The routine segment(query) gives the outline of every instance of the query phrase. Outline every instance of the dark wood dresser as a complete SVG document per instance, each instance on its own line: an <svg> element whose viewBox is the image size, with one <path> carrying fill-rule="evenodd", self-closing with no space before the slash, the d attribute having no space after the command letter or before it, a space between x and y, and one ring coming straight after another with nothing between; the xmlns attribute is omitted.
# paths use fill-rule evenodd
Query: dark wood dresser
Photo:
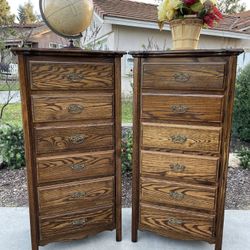
<svg viewBox="0 0 250 250"><path fill-rule="evenodd" d="M222 250L222 242L225 196L231 125L237 61L237 56L244 51L240 50L197 50L195 51L142 52L130 52L134 57L134 138L133 165L133 190L132 241L137 241L137 230L148 230L172 238L184 240L200 240L215 244L215 250Z"/></svg>
<svg viewBox="0 0 250 250"><path fill-rule="evenodd" d="M116 240L121 241L121 171L120 152L121 130L121 64L122 52L90 52L66 49L59 50L39 49L15 49L14 53L18 55L21 90L27 168L32 242L32 249L37 250L38 246L57 241L65 241L83 238L103 231L116 229Z"/></svg>

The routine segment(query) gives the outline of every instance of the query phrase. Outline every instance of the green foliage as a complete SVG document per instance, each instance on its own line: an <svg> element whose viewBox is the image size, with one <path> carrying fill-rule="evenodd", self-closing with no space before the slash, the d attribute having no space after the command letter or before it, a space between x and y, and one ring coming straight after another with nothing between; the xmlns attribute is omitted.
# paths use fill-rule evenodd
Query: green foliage
<svg viewBox="0 0 250 250"><path fill-rule="evenodd" d="M123 174L129 172L131 172L132 168L132 155L133 139L132 132L129 128L126 132L124 132L121 145L122 153L121 151L122 168L122 172Z"/></svg>
<svg viewBox="0 0 250 250"><path fill-rule="evenodd" d="M14 23L15 15L10 14L10 7L7 1L8 0L0 0L0 26L2 25L6 25Z"/></svg>
<svg viewBox="0 0 250 250"><path fill-rule="evenodd" d="M13 127L8 126L8 127L1 128L0 133L0 154L2 157L3 161L7 166L8 168L13 169L18 169L24 166L25 166L24 147L24 141L23 132L22 128L17 126Z"/></svg>
<svg viewBox="0 0 250 250"><path fill-rule="evenodd" d="M241 71L238 77L236 85L235 103L234 108L233 129L233 131L234 135L238 136L241 140L246 141L250 141L250 83L249 85L250 79L250 64L249 64Z"/></svg>
<svg viewBox="0 0 250 250"><path fill-rule="evenodd" d="M37 17L34 13L33 6L30 2L28 2L23 5L20 5L18 9L18 14L17 18L20 24L25 25L23 24L28 24L35 23L37 21Z"/></svg>
<svg viewBox="0 0 250 250"><path fill-rule="evenodd" d="M133 109L132 99L129 98L125 100L122 103L122 122L125 123L132 123L132 119Z"/></svg>
<svg viewBox="0 0 250 250"><path fill-rule="evenodd" d="M249 169L250 171L250 149L246 147L243 146L238 152L237 150L237 156L238 156L240 160L240 164L243 169Z"/></svg>
<svg viewBox="0 0 250 250"><path fill-rule="evenodd" d="M220 0L217 5L220 10L221 11L226 14L232 14L241 12L246 10L246 5L245 3L241 3L241 0Z"/></svg>

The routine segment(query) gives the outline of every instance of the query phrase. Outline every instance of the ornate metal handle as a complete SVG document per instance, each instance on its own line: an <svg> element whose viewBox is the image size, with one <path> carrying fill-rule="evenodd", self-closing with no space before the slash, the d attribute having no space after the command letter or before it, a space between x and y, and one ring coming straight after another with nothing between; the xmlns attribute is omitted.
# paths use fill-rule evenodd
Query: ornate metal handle
<svg viewBox="0 0 250 250"><path fill-rule="evenodd" d="M75 82L79 81L83 79L83 76L81 74L77 73L70 73L66 75L67 79L73 82Z"/></svg>
<svg viewBox="0 0 250 250"><path fill-rule="evenodd" d="M170 225L182 225L183 223L183 221L175 218L172 218L168 219L167 223Z"/></svg>
<svg viewBox="0 0 250 250"><path fill-rule="evenodd" d="M80 220L76 220L72 221L72 225L75 226L82 226L86 224L87 220L88 219L78 219Z"/></svg>
<svg viewBox="0 0 250 250"><path fill-rule="evenodd" d="M172 112L180 114L185 113L188 111L188 107L184 105L172 105L171 108Z"/></svg>
<svg viewBox="0 0 250 250"><path fill-rule="evenodd" d="M187 73L180 72L178 73L177 73L174 75L175 81L180 82L185 82L189 81L191 76Z"/></svg>
<svg viewBox="0 0 250 250"><path fill-rule="evenodd" d="M68 139L70 140L72 144L82 144L84 141L84 136L82 135L75 135L73 136L72 136Z"/></svg>
<svg viewBox="0 0 250 250"><path fill-rule="evenodd" d="M184 172L184 171L186 167L185 165L182 165L178 163L174 164L170 164L170 169L174 172L179 173Z"/></svg>
<svg viewBox="0 0 250 250"><path fill-rule="evenodd" d="M77 163L79 164L75 164L71 165L71 168L74 170L80 171L84 169L85 169L85 165L81 163Z"/></svg>
<svg viewBox="0 0 250 250"><path fill-rule="evenodd" d="M84 109L82 105L76 104L70 104L68 107L68 112L72 114L77 114L82 113L83 109Z"/></svg>
<svg viewBox="0 0 250 250"><path fill-rule="evenodd" d="M76 192L72 194L71 197L71 198L78 199L84 198L86 196L86 192Z"/></svg>
<svg viewBox="0 0 250 250"><path fill-rule="evenodd" d="M170 137L172 138L171 139L173 143L178 144L183 144L187 141L187 137L182 135L174 135Z"/></svg>
<svg viewBox="0 0 250 250"><path fill-rule="evenodd" d="M173 191L172 192L171 190L170 195L173 199L179 200L183 200L185 196L185 194L179 192Z"/></svg>

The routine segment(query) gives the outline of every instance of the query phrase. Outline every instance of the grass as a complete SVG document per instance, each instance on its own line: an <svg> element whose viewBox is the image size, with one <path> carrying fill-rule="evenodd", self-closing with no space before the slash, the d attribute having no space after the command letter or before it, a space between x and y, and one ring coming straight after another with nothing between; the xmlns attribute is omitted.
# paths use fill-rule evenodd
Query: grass
<svg viewBox="0 0 250 250"><path fill-rule="evenodd" d="M22 123L21 106L21 104L20 103L17 103L13 104L9 104L5 109L3 114L3 118L1 122L4 123L12 125L20 125L21 127ZM0 110L2 106L0 103Z"/></svg>
<svg viewBox="0 0 250 250"><path fill-rule="evenodd" d="M18 91L20 89L19 86L19 82L14 82L12 83L11 81L10 86L11 90L14 91ZM0 91L8 91L8 87L5 82L0 81Z"/></svg>
<svg viewBox="0 0 250 250"><path fill-rule="evenodd" d="M133 106L132 100L127 99L129 100L124 100L122 103L122 122L125 123L132 123Z"/></svg>

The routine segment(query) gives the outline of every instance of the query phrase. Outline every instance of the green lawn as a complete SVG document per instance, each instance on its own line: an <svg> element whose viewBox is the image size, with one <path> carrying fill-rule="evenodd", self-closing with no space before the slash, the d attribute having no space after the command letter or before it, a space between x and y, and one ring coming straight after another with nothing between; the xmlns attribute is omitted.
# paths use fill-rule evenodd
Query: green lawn
<svg viewBox="0 0 250 250"><path fill-rule="evenodd" d="M122 102L122 122L125 123L132 123L132 119L133 109L132 100L127 100Z"/></svg>
<svg viewBox="0 0 250 250"><path fill-rule="evenodd" d="M16 104L10 104L5 108L3 116L2 122L5 123L13 125L20 125L22 124L21 105L22 104L18 103ZM2 104L0 104L0 109L2 106Z"/></svg>
<svg viewBox="0 0 250 250"><path fill-rule="evenodd" d="M1 122L12 124L20 125L22 124L21 117L21 104L9 104L5 110L4 112L3 121ZM123 101L122 106L122 122L125 123L132 123L132 111L133 113L132 101ZM1 105L0 103L0 107L1 109Z"/></svg>
<svg viewBox="0 0 250 250"><path fill-rule="evenodd" d="M12 83L11 81L10 86L11 90L14 91L18 91L19 89L19 84L18 82L14 82ZM1 81L0 82L0 91L7 91L9 90L8 86L5 85L7 84Z"/></svg>

